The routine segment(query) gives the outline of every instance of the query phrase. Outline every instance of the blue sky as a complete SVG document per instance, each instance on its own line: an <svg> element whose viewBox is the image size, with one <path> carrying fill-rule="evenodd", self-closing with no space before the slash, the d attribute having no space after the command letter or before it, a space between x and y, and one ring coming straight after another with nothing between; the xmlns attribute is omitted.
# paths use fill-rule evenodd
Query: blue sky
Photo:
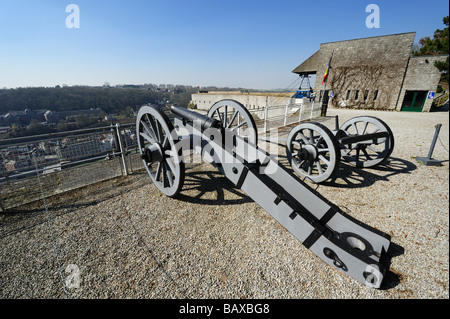
<svg viewBox="0 0 450 319"><path fill-rule="evenodd" d="M417 32L415 43L423 36L431 36L437 28L443 29L442 18L450 13L448 2L443 0L411 1L352 0L330 1L270 0L258 1L242 0L238 1L194 0L174 1L146 0L111 1L97 0L0 0L0 88L9 88L33 86L75 85L132 84L157 83L203 86L207 85L265 89L286 88L298 77L290 72L319 48L320 43L406 32ZM380 28L367 28L365 22L368 15L365 11L367 4L377 4L380 10ZM80 28L66 28L66 19L69 15L65 7L70 4L76 4L80 10Z"/></svg>

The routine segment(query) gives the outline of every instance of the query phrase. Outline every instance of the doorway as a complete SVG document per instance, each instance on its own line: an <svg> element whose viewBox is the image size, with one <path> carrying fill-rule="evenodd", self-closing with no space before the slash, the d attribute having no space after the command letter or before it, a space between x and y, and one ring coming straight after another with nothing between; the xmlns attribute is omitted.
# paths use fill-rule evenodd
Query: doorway
<svg viewBox="0 0 450 319"><path fill-rule="evenodd" d="M428 91L406 91L402 105L401 110L401 111L418 112L422 112L423 106L424 106Z"/></svg>

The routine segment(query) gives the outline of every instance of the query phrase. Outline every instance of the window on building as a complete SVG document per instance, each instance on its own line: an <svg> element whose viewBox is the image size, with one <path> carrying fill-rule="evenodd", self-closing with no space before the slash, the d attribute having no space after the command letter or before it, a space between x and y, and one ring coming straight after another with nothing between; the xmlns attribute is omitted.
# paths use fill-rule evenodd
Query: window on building
<svg viewBox="0 0 450 319"><path fill-rule="evenodd" d="M378 90L376 90L375 89L374 94L373 100L375 101L377 99L378 95Z"/></svg>
<svg viewBox="0 0 450 319"><path fill-rule="evenodd" d="M347 93L346 100L349 100L351 92L351 90L348 90Z"/></svg>
<svg viewBox="0 0 450 319"><path fill-rule="evenodd" d="M355 95L355 100L358 100L359 94L359 90L356 90Z"/></svg>
<svg viewBox="0 0 450 319"><path fill-rule="evenodd" d="M364 93L364 101L366 101L368 97L369 93L369 90L365 90Z"/></svg>

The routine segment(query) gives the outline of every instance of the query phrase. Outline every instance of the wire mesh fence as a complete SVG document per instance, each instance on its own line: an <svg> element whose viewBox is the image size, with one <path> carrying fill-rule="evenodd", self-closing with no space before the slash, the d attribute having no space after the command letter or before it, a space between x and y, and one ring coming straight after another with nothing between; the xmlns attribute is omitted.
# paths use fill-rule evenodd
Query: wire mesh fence
<svg viewBox="0 0 450 319"><path fill-rule="evenodd" d="M40 189L37 176L39 176L45 195L50 196L126 174L131 164L124 166L125 144L130 150L135 146L134 125L127 126L111 126L92 129L72 131L48 135L43 135L1 140L0 149L0 208L4 210L22 205L40 199L42 195ZM131 162L132 153L128 162Z"/></svg>

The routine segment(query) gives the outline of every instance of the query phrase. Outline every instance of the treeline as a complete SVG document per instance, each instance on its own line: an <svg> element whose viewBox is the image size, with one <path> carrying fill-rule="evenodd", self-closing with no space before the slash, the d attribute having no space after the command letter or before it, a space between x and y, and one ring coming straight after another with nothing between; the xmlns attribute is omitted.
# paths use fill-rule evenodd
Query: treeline
<svg viewBox="0 0 450 319"><path fill-rule="evenodd" d="M80 86L74 86L58 87L49 88L39 87L8 89L0 89L0 114L5 114L10 111L22 111L27 108L35 110L44 109L55 111L80 110L94 108L101 108L104 112L112 114L118 114L129 106L135 111L140 105L161 101L173 103L182 106L187 107L191 98L191 94L197 91L196 88L180 86L170 92L147 88L98 87Z"/></svg>
<svg viewBox="0 0 450 319"><path fill-rule="evenodd" d="M419 40L419 44L415 45L412 52L414 56L434 55L449 55L449 24L450 20L448 15L442 19L443 23L446 27L443 29L438 29L434 32L433 37L427 36ZM434 65L441 71L441 81L445 81L448 85L449 81L449 57L447 57L446 61L435 61Z"/></svg>

